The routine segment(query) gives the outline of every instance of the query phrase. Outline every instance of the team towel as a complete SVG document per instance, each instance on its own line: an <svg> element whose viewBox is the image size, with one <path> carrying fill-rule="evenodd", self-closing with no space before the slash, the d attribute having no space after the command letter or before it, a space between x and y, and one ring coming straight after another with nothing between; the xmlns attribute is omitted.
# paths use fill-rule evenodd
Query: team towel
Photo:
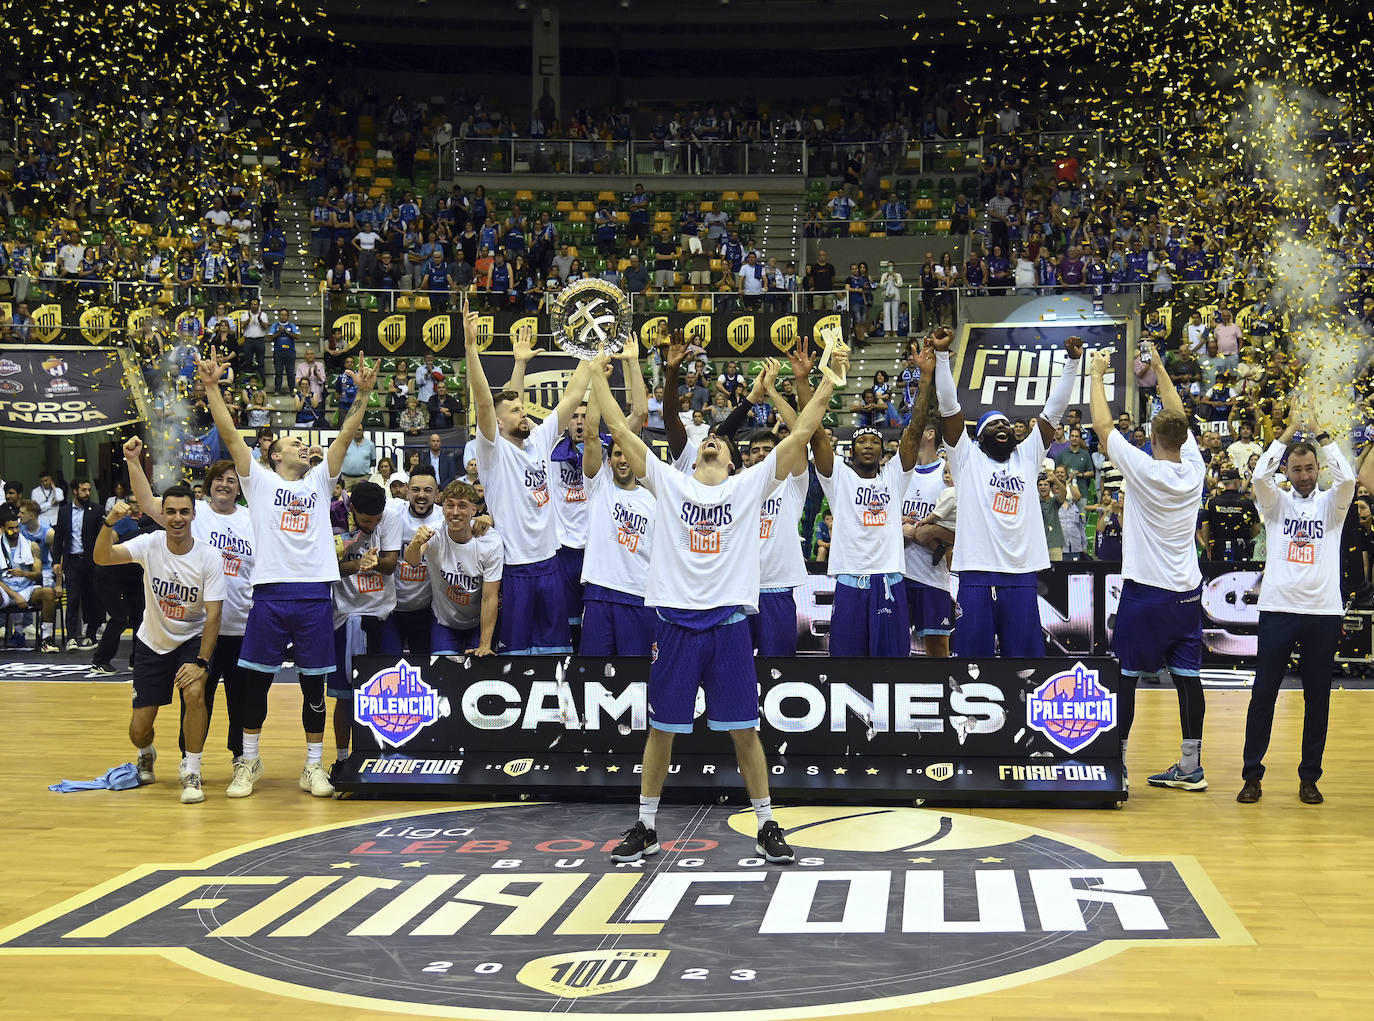
<svg viewBox="0 0 1374 1021"><path fill-rule="evenodd" d="M56 784L49 786L49 790L60 793L66 793L93 790L125 790L139 787L138 771L135 763L127 762L111 769L104 775L88 781L63 780Z"/></svg>

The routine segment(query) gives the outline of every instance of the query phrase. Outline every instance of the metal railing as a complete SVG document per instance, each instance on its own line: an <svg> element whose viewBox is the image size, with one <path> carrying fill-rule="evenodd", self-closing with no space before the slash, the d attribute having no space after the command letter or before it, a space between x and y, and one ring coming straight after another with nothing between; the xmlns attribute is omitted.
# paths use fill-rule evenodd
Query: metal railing
<svg viewBox="0 0 1374 1021"><path fill-rule="evenodd" d="M483 174L629 175L644 176L676 174L707 175L806 176L806 143L800 140L782 141L607 140L507 138L468 138L451 140L439 147L440 178L447 181L462 175Z"/></svg>

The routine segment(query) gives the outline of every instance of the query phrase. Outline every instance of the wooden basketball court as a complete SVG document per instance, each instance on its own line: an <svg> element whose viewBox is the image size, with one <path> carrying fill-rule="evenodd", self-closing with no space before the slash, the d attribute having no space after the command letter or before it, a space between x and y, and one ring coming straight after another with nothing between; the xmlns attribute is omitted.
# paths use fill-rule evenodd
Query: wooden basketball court
<svg viewBox="0 0 1374 1021"><path fill-rule="evenodd" d="M1129 764L1134 796L1125 810L1000 810L975 813L1049 831L1130 858L1193 856L1220 902L1198 898L1214 923L1231 917L1225 942L1140 945L1015 984L993 983L975 995L870 1014L876 1018L1066 1018L1349 1019L1367 1016L1374 999L1374 869L1359 856L1374 834L1368 735L1374 731L1374 691L1333 692L1323 806L1299 804L1295 771L1301 721L1301 693L1285 689L1281 696L1263 801L1252 807L1235 803L1246 691L1210 691L1203 760L1212 789L1201 795L1148 788L1143 777L1168 765L1177 754L1177 704L1171 688L1142 690ZM88 778L132 757L126 737L128 687L119 684L14 682L0 685L0 695L10 723L0 806L8 831L0 864L0 928L8 939L18 924L145 863L189 862L235 847L302 830L437 806L311 799L295 787L301 760L298 692L281 684L275 688L262 748L268 774L252 798L235 802L222 797L229 772L219 715L206 756L206 803L184 807L177 801L175 717L164 710L159 729L159 783L130 792L49 793L46 786L62 778ZM110 1018L328 1018L332 1021L400 1015L296 996L183 966L154 951L115 954L89 949L76 954L0 948L0 1018ZM584 1001L559 1001L578 1005L571 1015L595 1013ZM549 1012L532 996L526 1010ZM827 941L817 941L817 954L832 953Z"/></svg>

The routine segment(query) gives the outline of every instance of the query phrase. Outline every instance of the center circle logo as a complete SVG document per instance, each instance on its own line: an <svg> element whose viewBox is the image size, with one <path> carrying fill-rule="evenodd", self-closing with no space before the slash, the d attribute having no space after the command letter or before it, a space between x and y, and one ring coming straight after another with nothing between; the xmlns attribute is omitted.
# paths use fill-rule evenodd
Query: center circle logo
<svg viewBox="0 0 1374 1021"><path fill-rule="evenodd" d="M754 813L723 808L666 807L658 814L659 856L619 866L607 857L627 819L625 809L593 805L498 804L400 814L283 836L185 866L148 866L0 933L0 952L162 953L179 963L253 988L346 1006L439 1016L505 1019L545 1017L551 1012L607 1018L726 1014L757 1020L916 1006L1031 981L1095 962L1130 945L1187 941L1178 953L1197 954L1199 945L1250 941L1192 859L1121 860L1108 852L1014 823L934 810L850 806L800 807L774 810L798 858L794 866L769 866L754 850Z"/></svg>

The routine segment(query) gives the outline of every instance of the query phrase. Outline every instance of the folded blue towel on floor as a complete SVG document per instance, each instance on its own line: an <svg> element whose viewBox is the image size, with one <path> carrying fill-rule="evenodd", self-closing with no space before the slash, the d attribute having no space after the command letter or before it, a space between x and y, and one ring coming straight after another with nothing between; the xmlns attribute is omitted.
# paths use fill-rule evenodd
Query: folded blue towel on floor
<svg viewBox="0 0 1374 1021"><path fill-rule="evenodd" d="M63 780L56 784L48 786L50 791L64 793L93 790L125 790L139 787L138 771L135 763L129 762L115 767L102 776L88 781Z"/></svg>

